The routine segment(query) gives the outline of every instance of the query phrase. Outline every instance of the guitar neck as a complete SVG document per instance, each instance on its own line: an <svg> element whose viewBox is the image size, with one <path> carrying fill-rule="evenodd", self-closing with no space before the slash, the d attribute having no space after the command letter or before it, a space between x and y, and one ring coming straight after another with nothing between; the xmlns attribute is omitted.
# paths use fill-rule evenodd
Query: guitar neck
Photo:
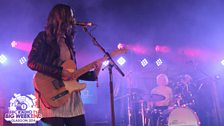
<svg viewBox="0 0 224 126"><path fill-rule="evenodd" d="M105 56L101 58L96 60L89 64L79 69L75 72L76 76L75 79L76 79L85 73L94 68L96 67L94 66L98 63L101 63L109 58L106 56ZM110 54L111 58L112 57L117 55L120 54L127 52L127 49L125 48L121 49L115 50L111 53Z"/></svg>
<svg viewBox="0 0 224 126"><path fill-rule="evenodd" d="M99 62L101 63L102 62L108 59L107 58L106 56L105 56L101 58L97 60L96 60L89 64L81 68L76 71L76 79L85 73L94 68L96 63Z"/></svg>

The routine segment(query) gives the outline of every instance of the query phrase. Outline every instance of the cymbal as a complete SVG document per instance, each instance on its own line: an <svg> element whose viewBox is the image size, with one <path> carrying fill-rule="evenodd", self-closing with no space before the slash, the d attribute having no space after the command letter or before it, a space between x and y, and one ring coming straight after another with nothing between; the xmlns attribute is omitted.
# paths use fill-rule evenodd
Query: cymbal
<svg viewBox="0 0 224 126"><path fill-rule="evenodd" d="M126 92L128 96L131 96L129 98L134 102L136 102L140 100L141 100L144 95L144 91L142 89L136 88L129 88L131 89L127 89Z"/></svg>
<svg viewBox="0 0 224 126"><path fill-rule="evenodd" d="M148 95L145 95L144 99L147 101L158 102L156 101L161 101L165 99L165 96L157 94L152 94Z"/></svg>
<svg viewBox="0 0 224 126"><path fill-rule="evenodd" d="M145 93L144 92L142 89L136 88L133 88L129 89L126 91L127 93L136 94L140 95L141 93L141 95Z"/></svg>

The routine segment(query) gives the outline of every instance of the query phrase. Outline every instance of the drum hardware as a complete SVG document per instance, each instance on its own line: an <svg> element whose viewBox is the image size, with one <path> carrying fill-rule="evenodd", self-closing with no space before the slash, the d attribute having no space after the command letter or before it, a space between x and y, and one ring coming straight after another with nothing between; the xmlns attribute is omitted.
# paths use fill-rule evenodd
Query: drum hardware
<svg viewBox="0 0 224 126"><path fill-rule="evenodd" d="M150 124L151 118L153 114L158 115L158 119L156 121L156 125L152 125L155 126L180 126L184 125L195 126L200 126L200 123L196 112L193 111L190 107L195 104L194 97L193 97L195 93L193 88L193 91L190 85L184 85L179 82L180 83L176 83L172 89L177 90L177 92L174 92L174 101L175 103L171 106L164 110L158 109L154 107L150 106L145 107L144 105L144 101L150 102L153 104L158 101L161 101L165 99L165 97L161 95L153 94L144 94L143 96L141 91L142 99L137 101L140 106L138 110L142 118L142 126L153 126L151 125ZM139 90L138 93L140 93Z"/></svg>
<svg viewBox="0 0 224 126"><path fill-rule="evenodd" d="M151 102L156 102L161 101L165 99L165 96L157 94L146 94L143 96L143 100Z"/></svg>
<svg viewBox="0 0 224 126"><path fill-rule="evenodd" d="M149 124L151 120L150 118L154 115L152 114L156 114L160 115L158 116L157 125L155 126L176 126L185 125L200 126L200 123L196 112L195 112L187 106L190 106L187 104L185 104L181 106L175 106L171 108L168 108L164 110L159 109L155 108L150 108L145 106L145 100L140 100L137 102L133 102L139 106L138 111L138 119L142 118L141 119L141 125L136 123L134 125L131 119L131 116L136 116L135 113L132 113L134 108L133 104L129 102L130 103L128 109L128 125L126 126L151 126ZM135 119L134 121L136 121Z"/></svg>
<svg viewBox="0 0 224 126"><path fill-rule="evenodd" d="M175 96L174 100L174 104L179 107L184 107L188 106L189 107L195 105L195 101L192 96L192 94L189 94L189 98L188 96L187 98L182 95L183 94L179 94Z"/></svg>
<svg viewBox="0 0 224 126"><path fill-rule="evenodd" d="M131 109L130 102L130 98L128 96L128 126L131 126Z"/></svg>
<svg viewBox="0 0 224 126"><path fill-rule="evenodd" d="M127 120L128 118L127 123L128 123L127 126L135 126L135 124L133 124L133 120L134 122L137 115L134 113L136 105L139 104L137 105L141 104L139 105L143 107L140 108L142 109L137 112L141 114L142 112L143 111L144 111L143 105L141 105L143 101L141 101L142 97L143 91L140 91L142 90L135 88L133 88L129 90L128 91L126 94L119 97L117 97L113 100L117 101L122 100L125 98L127 98L127 116L128 116Z"/></svg>
<svg viewBox="0 0 224 126"><path fill-rule="evenodd" d="M195 102L193 98L191 93L188 92L191 99L184 99L187 98L182 96L184 95L180 93L175 95L175 101L176 103L174 104L166 110L160 110L153 108L146 111L150 111L148 122L148 125L146 126L151 126L149 124L151 120L150 118L153 116L158 115L156 126L180 126L184 125L195 126L200 126L200 122L198 118L197 113L193 111L190 107L195 104ZM156 99L151 98L154 99L151 101L162 100L162 98L160 99L154 98ZM147 100L149 100L148 98Z"/></svg>
<svg viewBox="0 0 224 126"><path fill-rule="evenodd" d="M190 107L194 105L195 105L195 101L193 100L189 102L181 105L180 107Z"/></svg>
<svg viewBox="0 0 224 126"><path fill-rule="evenodd" d="M128 110L127 109L128 117L128 122L127 126L134 126L137 124L133 123L135 124L132 123L133 121L136 122L136 119L138 115L137 114L141 114L142 117L144 117L144 113L142 113L144 110L144 101L142 100L142 96L144 92L140 89L136 88L130 88L132 89L128 89L127 94L129 94L124 96L127 96L128 101L127 105L128 104L127 106ZM135 108L136 110L137 104L139 108L140 106L140 110L136 111L138 112L136 114ZM145 120L141 120L142 122Z"/></svg>
<svg viewBox="0 0 224 126"><path fill-rule="evenodd" d="M141 102L141 113L140 111L142 118L142 125L145 126L149 125L152 120L149 118L153 116L151 115L158 115L162 114L162 110L154 107L152 106L156 103L155 102L161 101L165 99L165 96L164 96L157 94L146 94L143 96L143 100ZM147 104L145 108L144 104L144 101L148 101L146 102Z"/></svg>
<svg viewBox="0 0 224 126"><path fill-rule="evenodd" d="M144 101L142 101L144 100L140 101L141 108L141 112L142 122L142 126L145 126L145 122L146 124L145 119L145 112L144 105Z"/></svg>
<svg viewBox="0 0 224 126"><path fill-rule="evenodd" d="M196 93L194 87L194 85L188 82L189 83L182 83L184 82L182 78L181 81L176 82L173 86L172 84L172 88L174 93L174 100L176 101L174 101L177 106L179 107L190 106L194 105L194 97L192 93Z"/></svg>
<svg viewBox="0 0 224 126"><path fill-rule="evenodd" d="M127 109L128 107L128 125L126 126L139 126L141 122L141 126L146 126L148 117L145 115L153 108L149 108L146 101L152 102L152 103L166 99L165 98L165 97L161 95L155 94L145 94L141 92L141 95L139 91L135 89L131 91L138 91L138 93L136 92L132 92L128 95L126 95L122 96L122 98L127 96L128 102ZM138 123L138 124L136 123L137 121Z"/></svg>
<svg viewBox="0 0 224 126"><path fill-rule="evenodd" d="M155 126L176 126L185 125L200 126L200 123L197 115L196 112L195 112L188 107L194 104L194 99L192 103L180 104L176 104L170 109L162 110L155 108L151 108L145 105L146 101L152 102L152 103L166 99L165 98L165 97L160 95L154 94L145 94L141 99L137 98L141 96L140 95L136 93L130 93L130 94L123 96L128 98L128 124L127 126L151 126L149 124L151 120L150 118L153 116L153 113L159 115L157 121L157 125ZM132 122L137 118L138 118L140 123L139 124ZM183 100L182 99L182 97L180 95L176 97L179 98L179 101ZM134 111L135 108L137 111L137 113L133 113ZM136 107L136 106L138 106L137 110ZM135 118L132 117L137 117ZM140 119L141 117L141 121Z"/></svg>
<svg viewBox="0 0 224 126"><path fill-rule="evenodd" d="M166 113L169 113L167 112L168 110L168 106L156 106L154 107L153 107L149 113L148 120L148 125L146 126L164 126L166 125L161 125L159 124L164 124L166 123L161 123L165 121L163 117L165 116L162 116Z"/></svg>

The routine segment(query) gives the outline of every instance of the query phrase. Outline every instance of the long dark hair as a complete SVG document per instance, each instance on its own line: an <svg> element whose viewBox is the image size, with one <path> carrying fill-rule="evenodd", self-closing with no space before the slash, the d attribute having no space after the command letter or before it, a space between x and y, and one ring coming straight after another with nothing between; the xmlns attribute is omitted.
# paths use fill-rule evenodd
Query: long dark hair
<svg viewBox="0 0 224 126"><path fill-rule="evenodd" d="M74 28L73 28L75 23L75 19L73 15L73 11L74 12L70 6L63 4L58 4L53 7L48 16L47 23L45 29L47 36L47 41L51 42L57 40L57 38L61 36L62 34L65 35L67 40L65 41L69 41L69 44L72 44L74 40Z"/></svg>

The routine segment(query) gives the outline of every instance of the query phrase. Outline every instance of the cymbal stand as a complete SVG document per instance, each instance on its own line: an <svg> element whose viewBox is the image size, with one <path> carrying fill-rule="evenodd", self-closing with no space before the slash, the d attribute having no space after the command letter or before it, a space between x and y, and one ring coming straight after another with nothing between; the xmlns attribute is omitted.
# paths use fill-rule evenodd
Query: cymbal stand
<svg viewBox="0 0 224 126"><path fill-rule="evenodd" d="M130 74L132 72L129 72L129 74L126 75L127 80L128 84L128 95L129 93L128 100L128 125L126 126L131 126L131 117L133 116L132 113L133 106L131 105L133 105L132 102L133 98L132 93L130 89L131 89L131 83Z"/></svg>
<svg viewBox="0 0 224 126"><path fill-rule="evenodd" d="M131 103L130 96L129 94L128 101L128 125L126 126L131 126L131 104L130 106Z"/></svg>
<svg viewBox="0 0 224 126"><path fill-rule="evenodd" d="M142 126L145 126L145 121L144 108L144 101L141 101L141 110L142 122Z"/></svg>

